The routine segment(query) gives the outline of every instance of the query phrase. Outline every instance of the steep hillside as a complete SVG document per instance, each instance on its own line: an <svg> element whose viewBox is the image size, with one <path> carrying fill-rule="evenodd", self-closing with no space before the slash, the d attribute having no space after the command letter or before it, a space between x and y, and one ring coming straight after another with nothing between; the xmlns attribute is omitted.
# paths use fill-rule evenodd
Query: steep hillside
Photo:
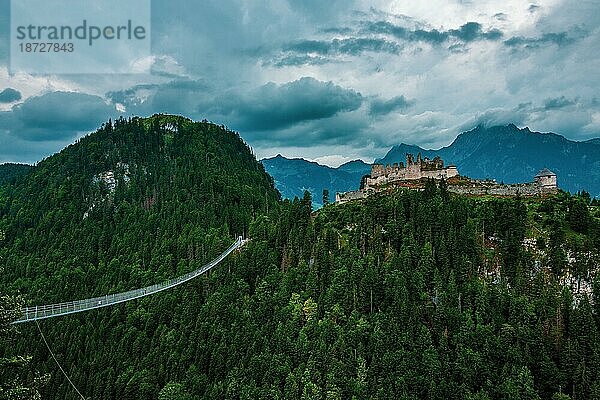
<svg viewBox="0 0 600 400"><path fill-rule="evenodd" d="M370 172L370 166L362 161L358 160L345 163L337 168L333 168L301 159L289 159L279 155L275 157L261 160L266 170L274 179L276 188L280 191L283 197L290 199L295 197L302 198L305 190L311 193L315 208L323 207L322 200L323 189L329 189L329 201L335 201L335 193L359 189L361 177Z"/></svg>
<svg viewBox="0 0 600 400"><path fill-rule="evenodd" d="M529 182L538 171L546 167L557 173L558 183L562 189L574 192L585 190L596 196L600 196L600 147L595 140L580 142L571 141L557 134L533 132L527 128L521 129L512 125L489 127L480 126L470 131L461 133L451 145L437 150L427 150L403 144L393 147L384 158L375 161L383 164L404 161L406 152L431 157L438 155L447 162L457 165L460 173L473 178L488 178L507 183Z"/></svg>

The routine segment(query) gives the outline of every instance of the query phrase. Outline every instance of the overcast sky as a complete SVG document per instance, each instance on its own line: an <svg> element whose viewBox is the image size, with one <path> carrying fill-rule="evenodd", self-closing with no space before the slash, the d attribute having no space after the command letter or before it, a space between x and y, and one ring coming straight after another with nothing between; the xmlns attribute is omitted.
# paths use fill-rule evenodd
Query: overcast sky
<svg viewBox="0 0 600 400"><path fill-rule="evenodd" d="M33 76L18 72L11 76L7 68L9 0L0 0L0 162L35 162L94 130L111 116L150 115L157 112L181 114L196 120L207 119L238 131L261 158L276 155L299 156L332 165L358 158L370 161L385 154L389 147L402 142L433 148L450 144L457 134L480 123L493 124L512 123L538 131L559 133L576 141L600 136L600 0L501 0L412 1L292 0L202 0L157 0L152 2L152 75Z"/></svg>

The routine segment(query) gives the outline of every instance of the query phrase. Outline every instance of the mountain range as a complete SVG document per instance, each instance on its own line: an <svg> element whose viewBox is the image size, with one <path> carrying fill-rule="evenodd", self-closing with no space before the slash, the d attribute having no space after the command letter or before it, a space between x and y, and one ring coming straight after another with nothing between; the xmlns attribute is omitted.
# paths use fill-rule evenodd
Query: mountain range
<svg viewBox="0 0 600 400"><path fill-rule="evenodd" d="M536 173L543 168L548 168L557 174L558 184L561 189L573 192L584 190L590 192L592 196L600 197L600 139L593 139L579 142L570 140L558 134L534 132L527 127L522 129L513 124L488 127L480 125L473 129L462 133L448 146L437 149L425 149L418 146L402 143L391 148L383 158L375 159L375 163L388 164L405 161L407 152L432 158L439 155L448 164L456 165L461 175L479 179L494 179L499 182L509 183L530 182ZM310 190L315 199L320 199L323 188L328 188L331 196L338 192L358 189L360 185L360 176L370 173L370 166L362 161L354 161L334 169L301 159L290 160L280 156L274 158L262 160L267 172L273 176L277 187L284 197L300 196L304 189ZM348 164L352 166L352 177L348 173Z"/></svg>
<svg viewBox="0 0 600 400"><path fill-rule="evenodd" d="M265 169L274 179L276 187L284 198L292 199L295 197L302 198L305 189L311 193L314 207L320 208L323 204L323 189L329 189L329 202L334 201L336 192L355 190L359 187L362 176L369 173L370 165L360 160L352 161L334 168L299 158L291 159L278 155L274 157L260 160Z"/></svg>

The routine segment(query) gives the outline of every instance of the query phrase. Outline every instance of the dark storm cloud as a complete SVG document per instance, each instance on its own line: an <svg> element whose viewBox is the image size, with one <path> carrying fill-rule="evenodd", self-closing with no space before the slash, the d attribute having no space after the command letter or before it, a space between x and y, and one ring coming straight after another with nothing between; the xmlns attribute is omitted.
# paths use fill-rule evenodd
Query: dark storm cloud
<svg viewBox="0 0 600 400"><path fill-rule="evenodd" d="M506 46L514 48L535 48L547 45L551 45L564 46L573 43L576 39L572 37L566 32L560 32L558 33L546 33L539 37L527 37L519 36L513 37L503 42Z"/></svg>
<svg viewBox="0 0 600 400"><path fill-rule="evenodd" d="M306 53L310 53L327 54L332 51L332 42L315 40L302 40L296 42L287 44L283 48L284 51L290 51Z"/></svg>
<svg viewBox="0 0 600 400"><path fill-rule="evenodd" d="M19 91L12 88L7 88L0 92L0 103L11 103L16 101L21 100L22 96L20 92Z"/></svg>
<svg viewBox="0 0 600 400"><path fill-rule="evenodd" d="M495 41L499 40L503 37L503 33L496 29L484 31L481 24L474 22L468 22L456 29L442 31L434 29L411 29L385 21L363 21L358 24L362 26L357 32L347 27L338 27L321 30L321 34L345 35L350 37L329 39L307 39L294 41L284 44L281 48L281 54L263 62L264 65L273 65L278 67L308 65L319 65L335 61L338 55L359 56L366 52L394 54L399 54L404 48L406 43L427 43L433 45L440 45L451 41L451 52L466 51L465 44L480 40Z"/></svg>
<svg viewBox="0 0 600 400"><path fill-rule="evenodd" d="M292 54L290 55L284 55L277 59L265 62L264 65L272 65L278 67L296 66L311 65L320 65L327 64L333 61L323 56L301 55Z"/></svg>
<svg viewBox="0 0 600 400"><path fill-rule="evenodd" d="M161 85L155 84L140 84L127 89L116 91L107 92L106 96L114 103L118 103L129 106L135 105L137 103L142 101L138 96L139 91L144 90L152 90L157 88Z"/></svg>
<svg viewBox="0 0 600 400"><path fill-rule="evenodd" d="M113 102L122 104L127 108L127 114L148 115L158 111L181 114L197 119L209 119L227 124L232 127L246 132L269 131L287 129L311 121L321 121L339 114L357 110L363 103L363 95L353 90L344 88L331 82L323 82L307 76L284 84L268 83L253 89L246 90L239 88L221 93L212 92L209 86L202 81L181 80L155 85L139 85L127 90L107 93L107 97ZM269 133L271 140L273 135Z"/></svg>
<svg viewBox="0 0 600 400"><path fill-rule="evenodd" d="M331 28L326 28L319 30L320 33L329 34L334 33L332 34L337 34L350 35L353 33L353 29L346 27L329 27Z"/></svg>
<svg viewBox="0 0 600 400"><path fill-rule="evenodd" d="M273 83L269 83L245 94L239 95L227 95L218 101L218 109L212 110L228 117L237 128L252 131L268 131L286 128L309 121L320 120L335 116L336 114L355 110L359 108L363 101L362 95L354 90L343 88L330 82L324 82L308 77L304 77L298 80L280 85Z"/></svg>
<svg viewBox="0 0 600 400"><path fill-rule="evenodd" d="M495 28L484 32L482 25L476 22L468 22L458 28L445 31L434 29L429 30L423 29L417 29L413 30L385 21L378 21L374 22L366 22L362 32L374 34L383 34L390 35L400 40L411 42L424 42L432 44L440 44L453 39L467 43L479 40L485 40L496 41L502 38L503 33Z"/></svg>
<svg viewBox="0 0 600 400"><path fill-rule="evenodd" d="M43 95L29 98L24 102L16 106L10 111L0 112L0 130L24 140L33 141L58 141L73 138L77 133L96 129L100 124L116 114L115 110L100 97L81 93L67 92L52 92Z"/></svg>
<svg viewBox="0 0 600 400"><path fill-rule="evenodd" d="M283 48L284 52L301 53L314 53L322 55L345 54L355 56L360 55L365 52L382 52L394 54L398 54L402 49L400 45L394 42L379 38L348 38L344 39L334 39L330 41L308 40L303 40L287 44Z"/></svg>
<svg viewBox="0 0 600 400"><path fill-rule="evenodd" d="M449 46L448 49L449 52L455 54L460 54L467 53L468 51L468 47L463 43L456 43L454 44Z"/></svg>
<svg viewBox="0 0 600 400"><path fill-rule="evenodd" d="M544 104L544 109L546 110L550 110L559 109L574 105L577 103L575 100L568 99L564 96L563 96L555 98L547 99Z"/></svg>
<svg viewBox="0 0 600 400"><path fill-rule="evenodd" d="M502 32L496 29L489 30L484 32L481 24L474 22L468 22L456 30L452 30L448 31L449 35L458 39L465 42L471 42L477 40L489 40L494 41L498 40L502 38L503 34Z"/></svg>
<svg viewBox="0 0 600 400"><path fill-rule="evenodd" d="M366 134L371 128L370 121L365 116L361 109L349 112L340 113L328 118L309 121L294 125L287 128L278 130L276 134L272 131L262 131L250 132L244 136L258 145L269 146L288 146L308 148L314 147L316 142L321 146L349 146L363 147L369 144L373 139Z"/></svg>
<svg viewBox="0 0 600 400"><path fill-rule="evenodd" d="M369 115L386 115L392 112L399 110L404 110L408 108L414 104L414 101L408 100L403 95L397 96L388 100L383 100L378 98L372 101L369 107Z"/></svg>
<svg viewBox="0 0 600 400"><path fill-rule="evenodd" d="M161 84L140 84L124 90L108 92L105 96L114 103L119 103L125 106L128 114L145 115L150 115L156 112L179 114L185 115L191 117L197 117L198 106L211 90L211 88L204 80L195 80L180 78Z"/></svg>

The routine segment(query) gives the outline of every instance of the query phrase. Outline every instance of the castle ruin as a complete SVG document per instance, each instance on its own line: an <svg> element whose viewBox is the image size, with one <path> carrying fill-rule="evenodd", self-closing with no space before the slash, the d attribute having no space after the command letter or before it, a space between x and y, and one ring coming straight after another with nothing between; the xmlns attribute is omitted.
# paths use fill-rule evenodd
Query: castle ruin
<svg viewBox="0 0 600 400"><path fill-rule="evenodd" d="M406 165L402 162L391 165L373 164L371 167L371 174L361 182L361 188L364 189L378 187L387 183L400 181L419 180L424 178L443 179L447 179L459 175L458 171L456 166L452 165L445 167L442 159L438 156L431 160L428 157L422 158L419 152L415 162L413 154L406 154Z"/></svg>
<svg viewBox="0 0 600 400"><path fill-rule="evenodd" d="M380 192L395 187L402 187L420 190L424 187L423 179L448 180L448 191L453 193L480 196L486 195L497 196L537 196L557 193L557 175L545 167L535 175L533 182L514 184L499 184L494 181L472 179L460 176L456 166L452 165L445 167L443 161L439 156L433 159L423 158L418 153L416 162L412 154L406 154L406 165L402 162L391 165L372 164L370 175L365 176L361 179L360 190L341 193L336 193L336 204L365 198L371 194Z"/></svg>

